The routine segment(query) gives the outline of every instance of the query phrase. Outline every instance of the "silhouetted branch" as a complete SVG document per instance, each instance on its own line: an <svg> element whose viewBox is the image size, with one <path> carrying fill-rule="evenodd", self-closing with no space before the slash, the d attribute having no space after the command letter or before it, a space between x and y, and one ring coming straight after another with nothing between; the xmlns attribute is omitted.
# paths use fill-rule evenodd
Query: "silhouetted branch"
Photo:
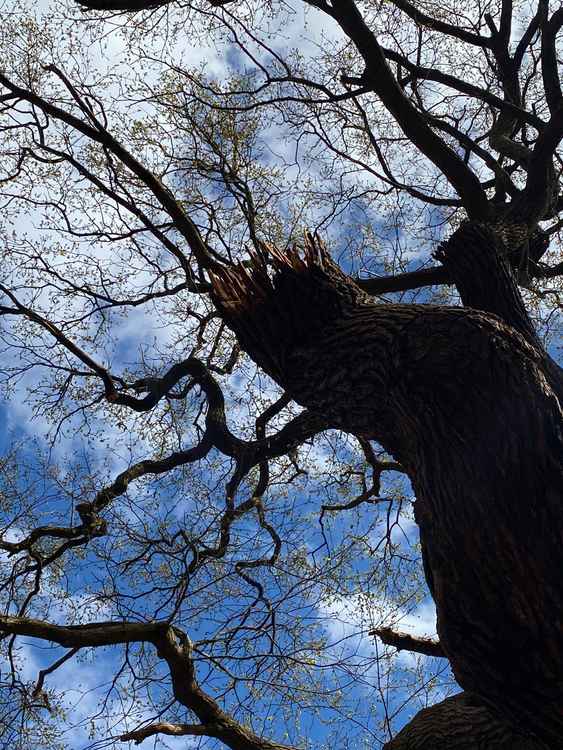
<svg viewBox="0 0 563 750"><path fill-rule="evenodd" d="M388 627L382 627L370 631L370 635L379 637L384 644L392 646L400 650L407 650L429 656L446 658L440 643L428 637L417 637L404 632L398 631Z"/></svg>

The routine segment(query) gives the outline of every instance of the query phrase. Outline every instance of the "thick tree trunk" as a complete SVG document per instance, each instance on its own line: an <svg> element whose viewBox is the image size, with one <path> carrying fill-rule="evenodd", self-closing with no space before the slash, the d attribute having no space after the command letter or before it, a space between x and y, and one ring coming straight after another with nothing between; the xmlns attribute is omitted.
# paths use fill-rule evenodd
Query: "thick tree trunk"
<svg viewBox="0 0 563 750"><path fill-rule="evenodd" d="M559 372L540 348L515 286L502 264L489 263L490 278L480 279L497 291L486 312L472 309L424 306L376 305L331 263L325 252L311 238L302 261L295 253L273 254L277 272L270 281L262 261L256 258L251 272L240 269L215 279L215 301L248 353L301 404L326 416L335 427L378 441L407 467L416 492L416 517L419 524L427 580L436 603L440 641L460 685L511 722L515 730L531 731L555 748L563 745L563 464L563 415L557 395L560 390ZM471 248L466 228L444 250L444 259L455 273ZM486 253L496 263L492 241Z"/></svg>
<svg viewBox="0 0 563 750"><path fill-rule="evenodd" d="M515 731L513 725L491 711L477 698L468 693L460 693L435 705L420 711L410 723L391 741L385 744L383 750L549 750L547 745L537 738Z"/></svg>

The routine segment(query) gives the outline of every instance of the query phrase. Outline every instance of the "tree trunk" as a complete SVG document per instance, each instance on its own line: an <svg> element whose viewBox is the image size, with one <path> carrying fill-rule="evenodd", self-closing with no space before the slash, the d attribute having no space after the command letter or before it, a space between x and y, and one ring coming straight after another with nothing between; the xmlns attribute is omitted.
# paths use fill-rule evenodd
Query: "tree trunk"
<svg viewBox="0 0 563 750"><path fill-rule="evenodd" d="M460 693L426 709L421 710L409 724L392 740L384 745L383 750L548 750L548 746L537 738L515 731L513 725L491 711L477 698L468 693Z"/></svg>
<svg viewBox="0 0 563 750"><path fill-rule="evenodd" d="M263 260L255 256L252 269L228 271L215 279L215 300L245 350L299 403L326 416L333 426L379 442L407 468L416 492L415 514L419 525L426 577L436 603L440 641L460 685L510 722L516 731L533 732L552 747L563 747L563 511L561 500L563 481L563 415L557 394L561 392L560 371L540 347L510 273L496 255L494 239L481 229L467 226L440 251L467 303L480 296L482 310L419 305L376 305L334 265L318 241L309 238L303 260L293 251L285 255L272 250L275 273L269 280ZM471 257L476 242L482 249L474 282L466 277L472 273Z"/></svg>

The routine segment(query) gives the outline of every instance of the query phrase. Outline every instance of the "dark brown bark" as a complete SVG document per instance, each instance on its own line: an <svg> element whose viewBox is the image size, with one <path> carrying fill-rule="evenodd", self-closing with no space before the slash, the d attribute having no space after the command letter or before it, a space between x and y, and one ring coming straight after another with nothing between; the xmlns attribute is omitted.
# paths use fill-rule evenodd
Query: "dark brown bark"
<svg viewBox="0 0 563 750"><path fill-rule="evenodd" d="M467 224L463 226L450 240L442 245L436 255L449 271L462 299L463 305L497 315L523 335L532 346L541 347L536 333L517 288L511 279L511 270L503 258L492 231L484 225Z"/></svg>
<svg viewBox="0 0 563 750"><path fill-rule="evenodd" d="M276 273L271 281L260 258L255 258L253 268L225 272L215 280L215 300L245 350L299 402L343 430L378 441L407 468L416 491L416 516L420 530L427 579L437 606L439 639L460 685L508 719L517 730L533 732L553 747L563 746L563 578L563 519L561 505L563 482L563 416L556 392L559 374L546 365L547 360L529 323L511 274L498 264L494 300L486 294L480 309L375 304L329 260L319 243L311 239L302 260L295 251L285 256L272 250ZM455 268L471 274L471 245L462 232L448 253ZM496 261L494 244L486 251ZM485 283L477 266L474 275Z"/></svg>
<svg viewBox="0 0 563 750"><path fill-rule="evenodd" d="M531 736L516 732L511 724L494 714L475 697L467 693L460 693L435 705L420 711L410 723L391 741L383 745L385 750L548 750L547 746L540 740Z"/></svg>

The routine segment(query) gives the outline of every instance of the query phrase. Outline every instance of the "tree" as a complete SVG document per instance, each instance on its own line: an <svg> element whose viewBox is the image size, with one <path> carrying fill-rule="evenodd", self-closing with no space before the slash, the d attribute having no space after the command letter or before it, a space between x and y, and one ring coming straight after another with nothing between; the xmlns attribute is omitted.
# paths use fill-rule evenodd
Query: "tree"
<svg viewBox="0 0 563 750"><path fill-rule="evenodd" d="M563 747L562 675L563 379L548 341L560 294L562 89L558 71L563 11L553 3L482 2L465 11L456 4L306 0L303 7L204 1L185 5L153 0L82 0L83 9L45 19L41 32L19 7L10 18L0 81L3 112L5 255L2 286L7 385L25 382L34 414L52 422L53 446L71 429L103 436L123 452L131 434L127 469L109 451L102 466L92 450L57 469L24 447L5 460L3 494L6 610L0 621L12 674L4 715L27 722L57 698L44 690L50 674L89 649L125 645L103 711L112 716L111 689L121 698L120 715L142 723L118 734L121 742L168 736L206 737L234 749L295 747L317 736L302 727L282 738L276 718L269 740L259 691L264 689L288 728L325 696L318 719L353 713L351 687L327 670L361 672L362 660L329 662L325 632L306 612L352 591L366 594L369 609L385 594L397 606L420 594L413 560L393 535L407 491L401 472L412 482L425 578L437 609L439 642L417 639L377 622L376 635L385 643L447 659L463 691L419 712L393 739L390 714L369 741L389 748ZM63 646L30 690L17 672L23 635ZM121 314L140 309L165 332L153 344L129 349ZM124 51L106 65L76 33L103 45L113 27L123 36ZM329 471L303 449L328 430L336 430ZM405 269L400 252L407 239L419 258L432 247L437 264ZM325 484L328 502L305 498L309 472ZM290 49L291 25L324 33ZM353 514L363 533L344 530L339 512ZM52 598L59 595L63 613L75 606L74 620L61 622ZM221 53L231 60L231 76L212 70ZM330 722L323 743L348 742ZM212 69L188 59L211 39L202 57ZM361 550L377 559L376 573L368 573ZM393 257L377 247L392 245L392 229L399 233ZM306 524L315 507L319 528ZM226 481L224 505L214 497ZM40 216L29 229L20 217Z"/></svg>

